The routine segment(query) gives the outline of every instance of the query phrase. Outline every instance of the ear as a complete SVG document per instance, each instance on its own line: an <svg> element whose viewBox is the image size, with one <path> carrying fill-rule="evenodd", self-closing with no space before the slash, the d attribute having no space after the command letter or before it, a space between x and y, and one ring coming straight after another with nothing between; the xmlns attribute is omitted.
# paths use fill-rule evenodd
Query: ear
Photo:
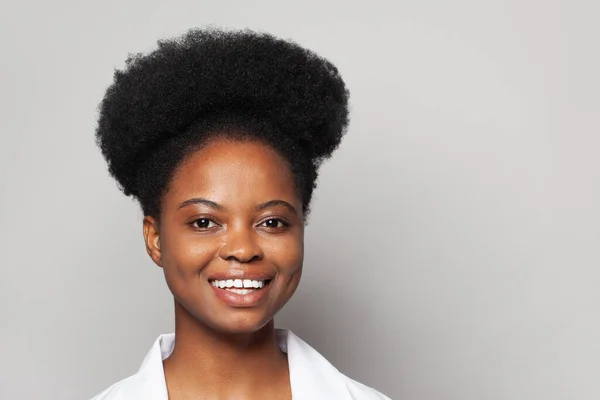
<svg viewBox="0 0 600 400"><path fill-rule="evenodd" d="M158 221L153 217L149 216L145 216L143 222L143 234L146 246L147 253L152 259L157 266L162 267L161 252L160 244L159 227Z"/></svg>

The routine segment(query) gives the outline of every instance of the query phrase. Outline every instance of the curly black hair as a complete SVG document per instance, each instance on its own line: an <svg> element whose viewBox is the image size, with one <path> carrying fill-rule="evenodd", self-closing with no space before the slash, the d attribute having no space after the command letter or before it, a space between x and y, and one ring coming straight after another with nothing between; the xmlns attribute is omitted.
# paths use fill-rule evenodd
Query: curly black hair
<svg viewBox="0 0 600 400"><path fill-rule="evenodd" d="M266 33L259 33L247 30L231 31L216 29L192 29L179 38L158 41L158 48L147 54L129 55L124 70L115 70L114 81L100 104L96 140L108 164L110 174L116 179L122 191L138 200L145 215L159 217L161 200L175 171L185 157L218 136L244 140L259 140L271 146L289 161L306 216L315 185L319 166L337 148L348 126L348 105L349 93L336 67L328 61L290 41L283 40Z"/></svg>

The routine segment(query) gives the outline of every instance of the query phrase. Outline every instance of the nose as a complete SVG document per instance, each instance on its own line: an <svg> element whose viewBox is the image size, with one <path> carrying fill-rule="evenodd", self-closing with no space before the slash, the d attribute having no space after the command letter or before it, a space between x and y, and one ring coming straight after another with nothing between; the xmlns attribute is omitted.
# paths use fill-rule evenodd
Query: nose
<svg viewBox="0 0 600 400"><path fill-rule="evenodd" d="M247 263L253 261L263 259L263 250L257 242L256 233L251 229L244 229L243 228L230 230L225 237L225 240L219 251L219 256L224 260L231 260L243 263Z"/></svg>

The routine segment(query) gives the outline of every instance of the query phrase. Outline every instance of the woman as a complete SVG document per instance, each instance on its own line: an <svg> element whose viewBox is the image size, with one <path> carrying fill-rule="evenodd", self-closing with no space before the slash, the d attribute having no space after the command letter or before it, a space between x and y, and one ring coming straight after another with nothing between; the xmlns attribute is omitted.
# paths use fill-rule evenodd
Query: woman
<svg viewBox="0 0 600 400"><path fill-rule="evenodd" d="M159 336L136 374L112 386L94 398L98 400L229 399L387 399L384 395L341 374L317 352L288 330L275 330L273 318L295 292L302 272L304 227L320 163L332 154L339 144L348 124L348 92L334 65L291 42L248 31L192 30L179 39L160 42L155 52L129 57L125 70L116 72L114 82L102 100L96 138L111 172L125 194L137 198L144 213L143 230L147 253L162 270L175 301L175 334Z"/></svg>

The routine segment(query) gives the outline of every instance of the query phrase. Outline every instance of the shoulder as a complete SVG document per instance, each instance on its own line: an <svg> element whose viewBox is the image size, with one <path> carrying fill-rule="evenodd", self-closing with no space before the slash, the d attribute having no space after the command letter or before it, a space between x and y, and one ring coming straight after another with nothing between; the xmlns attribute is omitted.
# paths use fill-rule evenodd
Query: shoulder
<svg viewBox="0 0 600 400"><path fill-rule="evenodd" d="M92 398L91 400L130 400L141 399L140 394L140 383L139 378L136 374L122 380L114 384Z"/></svg>
<svg viewBox="0 0 600 400"><path fill-rule="evenodd" d="M353 400L391 400L390 398L374 389L361 383L354 380L340 373Z"/></svg>
<svg viewBox="0 0 600 400"><path fill-rule="evenodd" d="M144 359L137 373L114 384L91 399L92 400L164 400L168 398L162 363L164 356L172 351L174 335L168 334L159 336L154 343Z"/></svg>
<svg viewBox="0 0 600 400"><path fill-rule="evenodd" d="M294 395L298 398L307 399L366 400L389 400L389 398L377 391L344 375L323 356L319 352L289 330L279 330L278 335L283 351L287 350L291 381Z"/></svg>

